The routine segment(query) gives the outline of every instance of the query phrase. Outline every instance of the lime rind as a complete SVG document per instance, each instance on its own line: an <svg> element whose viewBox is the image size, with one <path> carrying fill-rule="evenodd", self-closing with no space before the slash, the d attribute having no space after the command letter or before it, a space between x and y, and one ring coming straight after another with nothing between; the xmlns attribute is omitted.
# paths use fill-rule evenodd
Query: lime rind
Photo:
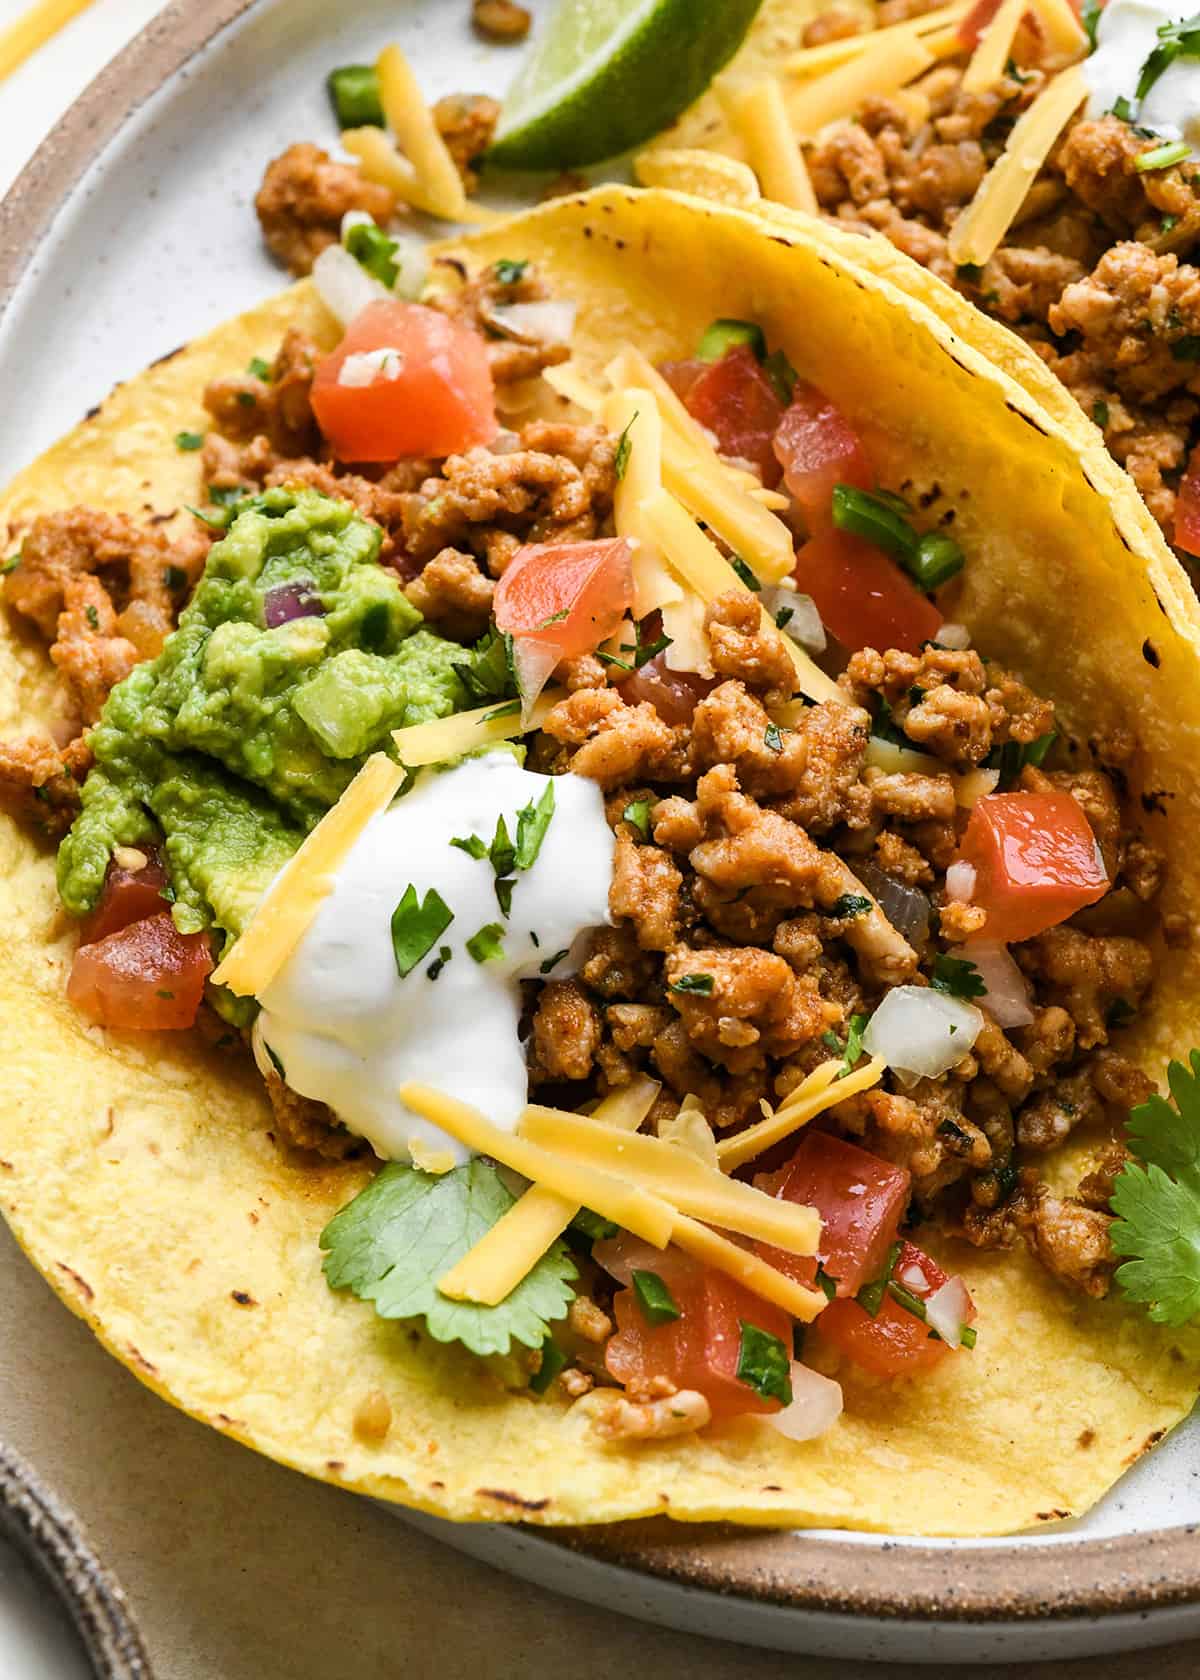
<svg viewBox="0 0 1200 1680"><path fill-rule="evenodd" d="M705 89L740 46L762 0L563 0L507 98L487 163L503 169L562 169L595 163L635 147L670 125Z"/></svg>

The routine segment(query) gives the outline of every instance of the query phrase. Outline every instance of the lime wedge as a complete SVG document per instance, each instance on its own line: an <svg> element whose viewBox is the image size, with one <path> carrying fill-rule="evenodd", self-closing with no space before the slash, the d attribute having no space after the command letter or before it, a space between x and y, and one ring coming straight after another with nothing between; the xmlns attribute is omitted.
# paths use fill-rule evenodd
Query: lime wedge
<svg viewBox="0 0 1200 1680"><path fill-rule="evenodd" d="M503 168L559 169L597 162L634 147L666 127L699 96L740 45L762 0L560 0L504 103L488 162Z"/></svg>

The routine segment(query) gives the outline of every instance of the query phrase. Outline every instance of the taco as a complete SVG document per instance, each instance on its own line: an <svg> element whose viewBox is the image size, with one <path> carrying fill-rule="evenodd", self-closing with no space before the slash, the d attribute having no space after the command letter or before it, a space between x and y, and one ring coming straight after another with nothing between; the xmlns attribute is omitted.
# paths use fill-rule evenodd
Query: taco
<svg viewBox="0 0 1200 1680"><path fill-rule="evenodd" d="M864 266L889 266L903 287L963 321L968 338L1021 382L1026 368L1041 387L1049 382L1013 340L1023 339L1069 398L1064 416L1083 442L1098 430L1113 457L1126 468L1193 580L1200 543L1200 466L1196 368L1200 323L1196 309L1197 167L1189 132L1194 37L1187 9L1121 0L1072 6L1062 0L884 1L871 7L840 0L814 8L791 0L767 0L728 71L637 162L639 177L677 185L682 176L699 179L701 148L729 167L707 187L745 195L749 164L765 198L828 219L836 238L862 238ZM888 265L893 251L912 261Z"/></svg>
<svg viewBox="0 0 1200 1680"><path fill-rule="evenodd" d="M955 1535L1007 1532L1081 1512L1190 1408L1200 1377L1190 1262L1159 1236L1164 1204L1181 1224L1198 1073L1176 1065L1170 1105L1154 1089L1194 1037L1199 624L1187 581L1129 482L922 303L853 263L811 223L786 227L665 191L607 188L518 217L438 252L423 304L399 299L336 246L307 280L135 378L12 483L0 503L11 552L1 674L5 830L0 1203L20 1243L65 1301L145 1384L211 1425L309 1474L453 1519L589 1523L653 1514Z"/></svg>

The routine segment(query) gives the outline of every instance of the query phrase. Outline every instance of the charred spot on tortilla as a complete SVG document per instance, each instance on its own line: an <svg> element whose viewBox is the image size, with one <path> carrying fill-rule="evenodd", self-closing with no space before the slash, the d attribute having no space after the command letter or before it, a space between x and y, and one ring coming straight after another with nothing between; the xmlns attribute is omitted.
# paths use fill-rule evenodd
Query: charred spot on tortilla
<svg viewBox="0 0 1200 1680"><path fill-rule="evenodd" d="M1161 657L1152 641L1147 638L1142 644L1142 654L1145 661L1155 669L1161 668Z"/></svg>
<svg viewBox="0 0 1200 1680"><path fill-rule="evenodd" d="M548 1508L551 1503L550 1499L529 1500L519 1495L503 1490L479 1488L476 1493L481 1497L491 1499L509 1506L531 1512L539 1512Z"/></svg>
<svg viewBox="0 0 1200 1680"><path fill-rule="evenodd" d="M232 1300L238 1305L244 1307L255 1306L259 1304L250 1294L242 1290L234 1290L230 1292Z"/></svg>
<svg viewBox="0 0 1200 1680"><path fill-rule="evenodd" d="M1096 1437L1096 1433L1093 1428L1087 1427L1079 1435L1077 1444L1079 1448L1085 1450L1091 1447L1095 1441Z"/></svg>
<svg viewBox="0 0 1200 1680"><path fill-rule="evenodd" d="M78 1288L80 1293L88 1300L94 1299L94 1290L80 1274L67 1264L60 1261L55 1263L59 1270L71 1278Z"/></svg>

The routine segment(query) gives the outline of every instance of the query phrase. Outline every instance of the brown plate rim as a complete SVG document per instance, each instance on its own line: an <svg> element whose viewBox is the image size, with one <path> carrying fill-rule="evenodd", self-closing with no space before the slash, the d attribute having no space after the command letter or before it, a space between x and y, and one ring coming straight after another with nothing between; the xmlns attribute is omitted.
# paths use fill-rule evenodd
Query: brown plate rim
<svg viewBox="0 0 1200 1680"><path fill-rule="evenodd" d="M0 1442L0 1535L10 1541L52 1588L68 1612L99 1680L153 1680L149 1660L121 1586L100 1562L78 1520L15 1451Z"/></svg>
<svg viewBox="0 0 1200 1680"><path fill-rule="evenodd" d="M800 1534L716 1525L681 1526L659 1520L538 1535L548 1542L648 1577L797 1610L897 1619L918 1618L958 1622L1088 1618L1134 1614L1200 1603L1200 1550L1194 1525L1100 1539L947 1549L880 1538L879 1545L839 1543ZM0 313L11 300L36 248L88 165L109 144L132 114L221 30L249 11L260 0L173 0L95 79L56 124L0 203Z"/></svg>

